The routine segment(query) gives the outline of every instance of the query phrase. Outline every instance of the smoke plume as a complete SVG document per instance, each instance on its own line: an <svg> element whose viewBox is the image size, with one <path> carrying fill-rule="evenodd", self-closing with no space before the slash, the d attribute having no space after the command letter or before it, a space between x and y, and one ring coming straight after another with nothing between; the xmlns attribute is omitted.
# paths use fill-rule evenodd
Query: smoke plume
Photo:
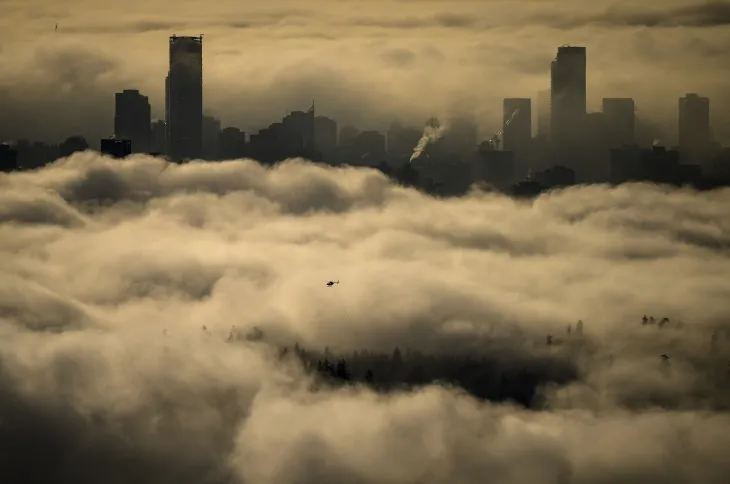
<svg viewBox="0 0 730 484"><path fill-rule="evenodd" d="M437 141L443 137L447 130L447 126L443 125L435 118L431 118L425 125L422 136L414 148L414 151L408 162L412 162L421 156L428 145Z"/></svg>

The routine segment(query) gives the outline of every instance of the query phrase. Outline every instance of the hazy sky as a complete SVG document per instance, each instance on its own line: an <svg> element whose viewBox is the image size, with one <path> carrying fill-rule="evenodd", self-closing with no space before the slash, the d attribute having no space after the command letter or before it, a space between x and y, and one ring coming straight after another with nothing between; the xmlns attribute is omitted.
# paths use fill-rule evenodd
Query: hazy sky
<svg viewBox="0 0 730 484"><path fill-rule="evenodd" d="M702 193L638 185L577 187L543 196L531 204L479 193L459 200L437 200L393 185L377 171L323 168L294 161L269 171L250 161L173 165L163 171L164 160L147 158L109 160L85 152L36 172L0 174L0 457L0 481L46 483L138 482L142 484L321 484L484 483L486 476L505 484L726 484L730 479L727 451L730 441L730 324L730 190ZM564 327L580 319L585 322L584 350L572 357L580 378L568 388L545 389L549 410L530 413L510 406L478 402L454 390L436 387L384 397L362 388L311 393L298 369L274 362L263 345L224 342L233 324L238 335L258 326L271 341L289 345L296 341L311 348L391 350L395 347L460 354L493 343L516 369L532 353L556 361L568 352ZM672 319L665 329L639 324L643 314ZM545 334L555 334L555 349L545 349ZM719 335L714 354L709 350L713 330ZM342 282L333 289L323 285L332 278Z"/></svg>
<svg viewBox="0 0 730 484"><path fill-rule="evenodd" d="M81 131L93 137L111 134L114 91L137 87L152 98L154 116L162 117L168 35L204 35L205 107L228 124L252 130L280 118L288 110L305 109L314 97L321 113L364 127L384 128L394 117L420 123L430 115L444 113L453 105L475 108L483 133L497 129L502 97L533 97L548 85L549 64L559 45L568 43L588 46L589 107L598 110L601 97L634 96L640 118L653 118L664 127L656 135L672 139L676 130L677 98L687 92L698 92L712 97L713 117L718 139L729 140L728 119L720 116L730 108L730 53L730 6L725 2L697 0L593 1L386 0L352 1L221 0L191 1L2 0L0 63L0 103L3 109L0 134L8 139L23 136L61 138Z"/></svg>

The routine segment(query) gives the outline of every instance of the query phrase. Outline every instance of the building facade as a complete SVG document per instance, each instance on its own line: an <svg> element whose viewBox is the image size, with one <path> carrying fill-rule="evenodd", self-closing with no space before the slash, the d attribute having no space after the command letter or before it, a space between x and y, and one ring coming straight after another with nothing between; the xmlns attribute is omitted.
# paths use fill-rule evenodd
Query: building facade
<svg viewBox="0 0 730 484"><path fill-rule="evenodd" d="M633 98L604 98L602 102L602 109L604 116L604 131L606 142L609 148L620 148L624 146L635 144L635 104Z"/></svg>
<svg viewBox="0 0 730 484"><path fill-rule="evenodd" d="M706 97L702 97L695 93L690 93L679 99L678 107L679 115L679 124L678 128L680 150L687 152L695 152L707 149L711 142L710 121L710 100Z"/></svg>
<svg viewBox="0 0 730 484"><path fill-rule="evenodd" d="M125 139L131 142L133 153L146 153L150 152L152 147L151 130L151 107L148 97L143 95L137 90L125 90L115 95L114 137L118 139Z"/></svg>
<svg viewBox="0 0 730 484"><path fill-rule="evenodd" d="M559 148L568 148L580 143L581 137L580 128L583 124L586 113L586 67L587 63L585 47L560 46L557 55L551 66L551 121L550 125L551 137L554 145Z"/></svg>

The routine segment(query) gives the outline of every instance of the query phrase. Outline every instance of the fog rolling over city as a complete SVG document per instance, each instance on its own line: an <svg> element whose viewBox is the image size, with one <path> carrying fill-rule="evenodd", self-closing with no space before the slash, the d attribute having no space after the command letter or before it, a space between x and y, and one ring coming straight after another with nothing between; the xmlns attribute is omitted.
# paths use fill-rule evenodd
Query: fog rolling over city
<svg viewBox="0 0 730 484"><path fill-rule="evenodd" d="M91 0L66 0L62 5L46 0L4 0L0 25L5 33L0 59L0 100L4 113L0 121L1 142L23 138L57 143L76 133L94 141L113 132L113 93L133 87L150 96L154 119L163 119L168 35L205 35L205 108L228 126L238 126L249 134L281 118L283 114L316 99L319 110L344 124L383 131L396 113L405 123L421 125L429 116L450 110L455 104L476 111L483 137L497 130L502 120L500 105L503 97L531 97L548 86L549 66L557 47L566 43L589 46L588 110L600 111L602 97L635 97L639 117L664 144L676 143L676 99L691 91L711 97L718 142L730 142L727 114L730 103L726 82L730 64L727 2L696 0L645 0L639 3L567 0L561 2L438 0L343 2L327 0L265 2L210 0L203 9L198 2L158 0L100 4Z"/></svg>
<svg viewBox="0 0 730 484"><path fill-rule="evenodd" d="M725 484L730 482L730 188L729 3L721 1L649 0L639 3L519 0L189 1L2 0L0 75L0 484L87 484Z"/></svg>
<svg viewBox="0 0 730 484"><path fill-rule="evenodd" d="M550 192L528 202L476 191L463 198L439 200L396 185L375 169L323 167L295 159L270 169L248 160L167 165L162 159L138 155L119 161L85 151L35 171L3 174L0 180L0 479L4 482L274 483L655 483L726 483L730 473L725 451L730 443L728 340L730 191L698 192L639 184L575 187Z"/></svg>

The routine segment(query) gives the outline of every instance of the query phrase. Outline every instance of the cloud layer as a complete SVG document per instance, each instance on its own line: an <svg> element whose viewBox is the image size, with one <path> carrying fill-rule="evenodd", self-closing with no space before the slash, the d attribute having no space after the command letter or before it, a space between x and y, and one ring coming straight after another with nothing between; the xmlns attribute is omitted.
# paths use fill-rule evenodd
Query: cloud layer
<svg viewBox="0 0 730 484"><path fill-rule="evenodd" d="M699 193L643 185L578 187L546 195L529 204L479 192L458 200L436 200L394 185L375 170L325 168L294 160L270 171L250 161L165 166L162 160L138 157L121 162L82 152L37 172L16 173L0 177L0 444L2 482L96 482L113 480L149 483L482 483L486 477L503 483L725 483L730 476L725 450L730 442L727 302L730 295L730 191ZM276 359L276 347L297 343L312 350L392 352L396 346L412 352L492 358L515 373L539 360L544 367L572 366L578 373L571 383L540 388L543 410L529 411L512 404L482 402L453 387L434 385L384 395L358 385L311 391L311 377L292 361ZM265 342L227 341L228 332L243 336L256 327L265 331ZM567 325L583 320L584 335L566 334ZM656 317L657 324L641 325L643 314ZM341 281L335 288L324 287L328 279Z"/></svg>
<svg viewBox="0 0 730 484"><path fill-rule="evenodd" d="M602 97L636 97L639 118L658 125L647 137L673 143L677 126L677 98L691 91L711 96L713 121L719 141L730 142L727 114L730 104L725 83L730 63L725 45L730 41L727 2L690 0L643 1L640 7L628 2L538 1L449 1L433 0L346 2L318 0L305 3L276 0L267 3L223 0L208 1L203 12L198 2L131 0L120 6L83 0L70 0L60 7L41 0L5 3L0 25L6 33L4 46L0 51L0 100L4 113L0 126L2 139L23 137L57 139L80 133L95 138L109 135L112 129L113 92L135 87L151 97L154 117L163 117L168 34L205 34L205 107L229 125L236 125L250 132L279 119L287 110L305 109L314 97L320 112L364 129L386 127L395 117L420 126L426 118L448 111L458 97L468 93L484 137L499 129L502 97L533 97L548 86L549 66L558 46L567 43L588 46L589 108L597 111Z"/></svg>

